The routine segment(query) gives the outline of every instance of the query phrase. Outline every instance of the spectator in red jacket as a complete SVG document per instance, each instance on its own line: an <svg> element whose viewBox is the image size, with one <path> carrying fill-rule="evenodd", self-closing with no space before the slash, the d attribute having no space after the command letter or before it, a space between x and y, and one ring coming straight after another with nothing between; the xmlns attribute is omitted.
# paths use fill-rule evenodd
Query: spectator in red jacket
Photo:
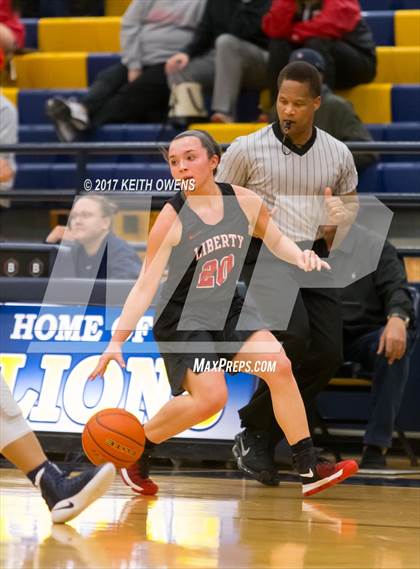
<svg viewBox="0 0 420 569"><path fill-rule="evenodd" d="M298 47L310 48L322 54L326 62L325 81L332 89L344 89L372 81L376 73L376 57L374 40L370 29L362 17L358 0L273 0L270 11L264 16L262 24L264 33L271 39L269 47L269 78L274 102L277 91L276 83L279 72L288 62L291 52Z"/></svg>
<svg viewBox="0 0 420 569"><path fill-rule="evenodd" d="M14 9L12 0L0 0L0 70L2 67L4 54L13 53L15 50L24 46L25 32L24 26L20 20L19 15Z"/></svg>

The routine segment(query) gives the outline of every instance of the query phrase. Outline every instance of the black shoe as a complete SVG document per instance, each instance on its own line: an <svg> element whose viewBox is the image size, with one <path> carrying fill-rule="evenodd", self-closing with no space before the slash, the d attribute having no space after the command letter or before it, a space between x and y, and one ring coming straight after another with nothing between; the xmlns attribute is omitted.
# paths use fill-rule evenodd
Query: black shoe
<svg viewBox="0 0 420 569"><path fill-rule="evenodd" d="M264 432L252 431L246 429L235 436L232 452L237 460L237 467L241 470L264 485L273 486L279 486L280 478L273 459L273 450L270 445L269 438Z"/></svg>
<svg viewBox="0 0 420 569"><path fill-rule="evenodd" d="M55 523L63 523L70 520L76 516L90 504L106 492L111 485L114 479L116 470L113 464L109 463L88 470L69 479L55 464L49 463L46 467L41 469L38 473L36 478L35 485L40 488L42 495L48 506L51 512L52 520Z"/></svg>
<svg viewBox="0 0 420 569"><path fill-rule="evenodd" d="M360 464L360 468L367 469L379 469L377 470L386 469L387 466L385 454L384 456L381 448L376 446L368 445L363 452L362 457Z"/></svg>

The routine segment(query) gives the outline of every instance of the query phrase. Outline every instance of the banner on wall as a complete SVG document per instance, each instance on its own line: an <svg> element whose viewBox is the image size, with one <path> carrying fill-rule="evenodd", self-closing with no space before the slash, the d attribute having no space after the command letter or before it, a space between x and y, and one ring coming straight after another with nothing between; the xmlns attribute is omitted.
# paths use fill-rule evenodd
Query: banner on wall
<svg viewBox="0 0 420 569"><path fill-rule="evenodd" d="M154 312L149 310L139 322L136 330L127 341L124 355L127 367L123 370L116 362L111 362L103 379L87 380L110 336L120 314L121 308L106 308L106 318L113 321L112 327L105 326L105 309L101 307L75 307L26 304L0 304L0 368L25 417L35 431L78 433L82 431L86 422L96 412L107 407L121 407L134 414L142 423L152 417L171 396L165 366L154 341L152 331ZM246 374L239 373L234 376L227 376L229 391L229 401L224 410L207 421L177 436L190 438L215 439L232 439L240 428L237 410L248 401L253 392L255 383L254 378Z"/></svg>

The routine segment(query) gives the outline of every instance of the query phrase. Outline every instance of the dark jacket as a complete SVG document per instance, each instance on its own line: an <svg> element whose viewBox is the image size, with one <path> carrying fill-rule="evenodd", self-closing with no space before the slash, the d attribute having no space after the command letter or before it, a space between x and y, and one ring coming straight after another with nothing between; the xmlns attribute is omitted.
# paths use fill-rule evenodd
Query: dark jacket
<svg viewBox="0 0 420 569"><path fill-rule="evenodd" d="M315 117L314 124L334 137L342 142L357 141L363 141L370 142L373 140L367 128L362 122L355 112L352 104L344 98L334 94L325 83L322 89L322 97L320 109L316 112ZM355 153L353 156L355 161L356 167L359 172L377 161L379 157L374 153Z"/></svg>
<svg viewBox="0 0 420 569"><path fill-rule="evenodd" d="M395 313L410 317L410 326L414 325L414 314L412 298L408 286L405 268L394 247L389 241L385 241L376 270L345 287L339 290L342 303L343 327L345 340L350 340L361 335L378 329L385 325L390 314ZM347 277L349 281L356 279L362 274L366 274L366 263L371 263L377 256L380 245L379 238L372 232L364 230L356 232L352 229L345 241L339 246L340 251L331 255L331 264L334 271L338 271L343 278ZM359 263L356 268L349 261L350 255L358 255Z"/></svg>
<svg viewBox="0 0 420 569"><path fill-rule="evenodd" d="M217 37L225 33L230 34L264 48L268 46L268 41L261 29L261 23L262 17L267 11L270 5L270 0L208 0L206 6L202 19L191 42L186 47L183 51L191 57L195 57L201 55L214 47L215 41Z"/></svg>
<svg viewBox="0 0 420 569"><path fill-rule="evenodd" d="M88 256L83 246L78 243L73 245L72 252L74 263L75 277L79 278L108 279L136 279L140 273L141 263L137 254L131 246L111 232L102 243L97 253L93 256Z"/></svg>

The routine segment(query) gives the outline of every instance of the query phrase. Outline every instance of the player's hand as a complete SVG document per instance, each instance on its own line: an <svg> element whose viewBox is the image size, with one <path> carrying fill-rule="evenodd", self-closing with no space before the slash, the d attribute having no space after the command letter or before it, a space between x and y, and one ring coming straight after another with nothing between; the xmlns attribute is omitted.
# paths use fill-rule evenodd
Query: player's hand
<svg viewBox="0 0 420 569"><path fill-rule="evenodd" d="M125 362L122 355L121 344L114 342L110 342L108 346L103 354L100 358L98 363L96 367L93 371L88 377L88 380L93 380L99 377L103 377L108 365L110 361L114 360L123 368L125 368Z"/></svg>
<svg viewBox="0 0 420 569"><path fill-rule="evenodd" d="M346 219L346 210L344 205L342 201L339 197L333 195L332 191L330 187L326 187L324 193L326 209L327 209L328 220L329 224L336 225L342 224Z"/></svg>
<svg viewBox="0 0 420 569"><path fill-rule="evenodd" d="M49 234L46 239L46 243L58 243L63 240L69 241L73 241L74 237L70 229L65 226L57 225Z"/></svg>
<svg viewBox="0 0 420 569"><path fill-rule="evenodd" d="M392 365L395 361L400 359L404 356L406 349L407 330L405 324L401 318L397 317L391 317L387 323L380 338L378 347L377 354L384 354L387 360L389 365Z"/></svg>
<svg viewBox="0 0 420 569"><path fill-rule="evenodd" d="M128 82L130 83L134 81L140 77L142 72L140 69L129 69L127 75Z"/></svg>
<svg viewBox="0 0 420 569"><path fill-rule="evenodd" d="M313 250L303 250L298 256L296 263L298 267L306 272L310 272L314 270L319 271L322 269L332 270L330 266L327 262L322 260Z"/></svg>
<svg viewBox="0 0 420 569"><path fill-rule="evenodd" d="M166 61L165 68L165 73L170 74L183 69L188 65L190 58L186 53L180 52L172 56Z"/></svg>

